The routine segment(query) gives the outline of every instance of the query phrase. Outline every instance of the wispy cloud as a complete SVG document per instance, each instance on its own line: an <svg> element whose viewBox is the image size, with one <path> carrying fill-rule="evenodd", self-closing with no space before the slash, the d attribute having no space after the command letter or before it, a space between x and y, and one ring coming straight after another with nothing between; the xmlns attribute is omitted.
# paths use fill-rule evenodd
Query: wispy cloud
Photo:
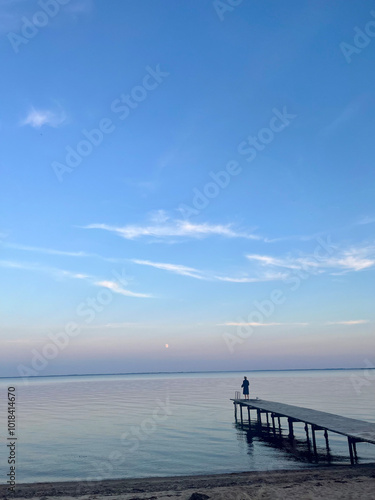
<svg viewBox="0 0 375 500"><path fill-rule="evenodd" d="M2 339L2 344L15 344L20 346L24 345L27 346L36 344L45 343L45 339L37 339L34 337L31 339Z"/></svg>
<svg viewBox="0 0 375 500"><path fill-rule="evenodd" d="M272 322L268 323L252 322L225 322L216 326L233 326L237 327L241 326L264 327L272 327L281 326L294 327L298 327L302 326L303 327L311 325L311 323L307 322ZM334 321L330 322L320 323L321 326L322 324L331 326L336 325L343 325L350 326L354 325L367 324L371 322L368 320L351 320L347 321Z"/></svg>
<svg viewBox="0 0 375 500"><path fill-rule="evenodd" d="M267 272L255 277L237 277L219 276L215 276L216 280L229 282L236 283L252 283L270 281L277 281L285 279L288 277L288 273L277 272Z"/></svg>
<svg viewBox="0 0 375 500"><path fill-rule="evenodd" d="M0 0L0 34L7 34L12 31L17 31L21 24L22 15L24 14L22 4L28 0Z"/></svg>
<svg viewBox="0 0 375 500"><path fill-rule="evenodd" d="M375 223L375 217L373 216L362 216L357 222L358 225L365 225Z"/></svg>
<svg viewBox="0 0 375 500"><path fill-rule="evenodd" d="M135 328L145 328L143 327L151 328L155 327L155 323L153 322L149 323L137 322L123 322L119 323L114 323L96 324L86 325L82 328L87 329L114 329Z"/></svg>
<svg viewBox="0 0 375 500"><path fill-rule="evenodd" d="M229 282L234 283L252 283L270 281L278 281L289 277L285 272L275 271L264 271L255 276L249 276L245 274L234 276L222 276L208 271L204 271L184 265L171 263L154 262L149 260L133 259L120 259L102 256L95 253L80 251L68 251L49 248L30 246L4 242L0 243L0 247L9 248L34 253L38 253L50 255L64 256L76 258L92 258L115 263L131 262L140 265L147 266L184 276L188 276L200 280ZM158 217L162 220L162 214L155 214L155 218Z"/></svg>
<svg viewBox="0 0 375 500"><path fill-rule="evenodd" d="M297 322L287 323L273 322L269 323L249 322L228 322L218 325L219 326L237 326L235 327L242 326L264 327L286 326L307 326L310 324L308 323L301 323Z"/></svg>
<svg viewBox="0 0 375 500"><path fill-rule="evenodd" d="M290 259L284 259L271 256L267 255L250 254L245 257L251 261L255 261L259 263L263 266L281 267L291 269L296 269L301 267L301 265L297 265L297 263Z"/></svg>
<svg viewBox="0 0 375 500"><path fill-rule="evenodd" d="M351 122L360 111L366 103L366 96L359 95L345 106L333 120L319 132L323 136L329 136L339 130L343 127L349 122Z"/></svg>
<svg viewBox="0 0 375 500"><path fill-rule="evenodd" d="M80 251L69 251L38 247L9 243L6 242L2 243L0 241L0 246L4 247L28 252L41 253L41 254L54 255L73 257L84 258L96 258L107 262L111 262L115 263L124 262L126 259L121 259L106 257L100 255L95 253Z"/></svg>
<svg viewBox="0 0 375 500"><path fill-rule="evenodd" d="M102 281L95 281L93 284L100 287L104 287L109 289L115 293L126 296L142 298L150 298L151 296L152 295L148 294L133 292L122 287L116 282L112 281L104 280Z"/></svg>
<svg viewBox="0 0 375 500"><path fill-rule="evenodd" d="M68 13L75 14L86 14L91 12L93 8L93 0L75 0L67 5L66 10Z"/></svg>
<svg viewBox="0 0 375 500"><path fill-rule="evenodd" d="M167 271L177 274L185 276L189 276L198 279L208 279L208 277L203 275L204 273L196 269L187 266L167 263L151 262L153 261L133 259L132 262L141 265L148 266Z"/></svg>
<svg viewBox="0 0 375 500"><path fill-rule="evenodd" d="M49 1L32 3L28 0L0 0L0 34L7 34L10 32L15 32L21 36L20 29L23 24L23 15L32 20L34 15L40 8L39 3L48 5ZM66 13L75 22L80 16L89 14L93 9L93 0L65 0L64 5L58 1L56 7L52 9L52 12L47 10L52 19L60 11ZM53 14L53 9L55 9L55 14ZM39 26L35 21L36 26Z"/></svg>
<svg viewBox="0 0 375 500"><path fill-rule="evenodd" d="M163 238L176 237L201 238L212 236L219 236L227 238L244 238L258 241L261 237L252 233L235 229L232 224L193 223L188 221L175 219L171 220L165 217L158 220L153 220L149 223L144 225L136 225L114 226L102 223L95 223L84 226L85 229L98 229L108 231L130 240L143 237Z"/></svg>
<svg viewBox="0 0 375 500"><path fill-rule="evenodd" d="M54 111L46 109L35 109L33 106L29 111L26 117L21 121L21 125L24 126L28 125L34 128L39 128L45 125L55 128L61 125L66 120L66 116L65 112L61 109L58 111Z"/></svg>
<svg viewBox="0 0 375 500"><path fill-rule="evenodd" d="M361 319L362 320L355 320L341 321L327 322L326 325L345 325L349 326L353 325L366 324L370 322L369 320L365 320Z"/></svg>
<svg viewBox="0 0 375 500"><path fill-rule="evenodd" d="M365 252L355 252L347 251L341 258L331 259L327 259L327 266L332 267L343 268L344 272L353 271L360 271L369 268L373 267L375 264L375 257L368 258Z"/></svg>
<svg viewBox="0 0 375 500"><path fill-rule="evenodd" d="M277 257L266 255L250 254L246 255L247 259L258 264L262 267L275 268L282 268L292 270L308 270L312 273L317 273L328 272L333 275L343 274L353 271L359 271L371 268L375 266L375 246L372 244L347 248L336 248L335 254L317 258L313 254L295 256L289 255L282 257Z"/></svg>
<svg viewBox="0 0 375 500"><path fill-rule="evenodd" d="M37 263L31 263L21 262L9 260L0 260L0 266L4 268L13 269L17 269L30 271L41 272L49 275L55 278L88 279L91 277L86 274L73 272L57 268L45 266L41 265Z"/></svg>
<svg viewBox="0 0 375 500"><path fill-rule="evenodd" d="M37 263L29 263L5 260L0 260L0 267L11 269L15 269L24 270L43 273L55 279L61 280L62 279L79 279L88 282L90 285L98 287L105 287L118 294L131 297L148 298L152 297L152 295L130 291L119 285L116 281L108 280L103 280L88 274L69 271L59 268L43 266Z"/></svg>
<svg viewBox="0 0 375 500"><path fill-rule="evenodd" d="M124 178L126 179L122 179L122 181L125 185L130 187L131 189L135 189L134 188L142 194L142 196L146 196L151 193L154 193L159 188L160 184L158 181L154 180L135 180L131 178Z"/></svg>
<svg viewBox="0 0 375 500"><path fill-rule="evenodd" d="M307 241L314 240L323 233L318 233L311 235L292 235L272 238L257 234L253 228L249 229L243 229L239 228L233 223L219 224L215 224L207 222L201 223L197 223L173 217L165 210L155 210L148 215L148 219L146 223L136 224L129 224L122 226L103 223L91 223L81 227L85 229L99 229L114 233L126 239L132 240L139 238L153 238L159 241L175 242L170 238L206 238L212 236L217 236L225 238L239 238L258 241L262 241L266 243L273 243L283 241Z"/></svg>
<svg viewBox="0 0 375 500"><path fill-rule="evenodd" d="M293 235L277 237L264 237L264 242L269 243L273 243L287 241L302 241L302 242L314 240L318 237L323 235L325 233L322 232L308 235Z"/></svg>
<svg viewBox="0 0 375 500"><path fill-rule="evenodd" d="M183 265L177 264L154 262L147 260L132 259L132 262L136 264L153 267L165 271L174 273L179 275L186 276L201 280L229 282L236 283L252 283L268 281L276 281L284 279L287 275L279 272L274 273L270 272L267 272L255 277L244 276L236 277L221 276L209 271L205 271Z"/></svg>
<svg viewBox="0 0 375 500"><path fill-rule="evenodd" d="M3 10L4 8L2 4L0 4L2 11L0 11L0 33L2 34L6 34L18 28L19 21L18 17L8 12L4 12Z"/></svg>

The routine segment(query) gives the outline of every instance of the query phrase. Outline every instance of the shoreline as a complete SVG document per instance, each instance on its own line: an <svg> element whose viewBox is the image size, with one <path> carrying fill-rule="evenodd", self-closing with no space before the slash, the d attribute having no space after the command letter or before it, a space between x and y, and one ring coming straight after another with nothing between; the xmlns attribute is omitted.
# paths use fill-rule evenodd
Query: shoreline
<svg viewBox="0 0 375 500"><path fill-rule="evenodd" d="M30 498L41 500L54 498L62 500L83 497L87 499L106 500L111 496L117 500L158 499L162 500L189 499L196 494L205 495L200 497L195 495L196 500L203 498L230 500L283 499L351 499L372 500L374 496L375 482L375 463L351 466L319 466L305 469L258 471L208 475L160 477L125 479L108 479L100 481L75 481L40 483L26 483L17 485L14 493L9 493L6 484L0 484L0 498Z"/></svg>

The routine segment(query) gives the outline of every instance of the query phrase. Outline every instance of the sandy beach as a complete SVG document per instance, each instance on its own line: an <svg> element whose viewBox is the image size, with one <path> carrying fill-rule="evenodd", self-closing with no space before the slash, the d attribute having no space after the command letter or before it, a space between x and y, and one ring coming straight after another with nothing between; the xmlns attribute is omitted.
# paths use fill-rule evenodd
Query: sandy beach
<svg viewBox="0 0 375 500"><path fill-rule="evenodd" d="M64 482L21 484L17 486L14 494L9 494L6 485L0 485L0 498L32 498L36 500L69 500L76 498L91 500L139 500L189 500L217 499L228 500L294 499L302 500L329 499L351 500L355 499L370 500L374 499L375 483L375 464L333 467L320 467L302 470L287 470L211 475L155 478L109 480L94 482Z"/></svg>

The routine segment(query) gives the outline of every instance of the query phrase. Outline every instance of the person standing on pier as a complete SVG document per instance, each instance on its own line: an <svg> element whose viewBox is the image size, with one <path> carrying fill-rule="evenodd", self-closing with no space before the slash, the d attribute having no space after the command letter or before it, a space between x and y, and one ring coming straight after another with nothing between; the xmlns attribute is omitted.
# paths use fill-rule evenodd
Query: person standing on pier
<svg viewBox="0 0 375 500"><path fill-rule="evenodd" d="M246 376L244 376L244 378L243 382L241 386L243 389L244 400L245 399L249 399L249 381L248 381Z"/></svg>

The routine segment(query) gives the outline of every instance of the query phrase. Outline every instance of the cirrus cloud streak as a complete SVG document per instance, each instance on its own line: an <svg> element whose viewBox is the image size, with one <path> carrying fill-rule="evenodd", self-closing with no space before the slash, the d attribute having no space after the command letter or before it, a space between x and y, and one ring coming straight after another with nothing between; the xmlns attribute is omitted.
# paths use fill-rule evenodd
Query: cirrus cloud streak
<svg viewBox="0 0 375 500"><path fill-rule="evenodd" d="M143 237L162 238L178 237L199 238L203 238L211 236L219 236L227 238L242 238L260 241L261 237L248 232L236 230L232 224L222 224L194 223L182 220L172 220L174 221L155 222L144 225L136 225L114 226L102 223L93 223L82 227L85 229L98 229L114 233L126 239L132 240Z"/></svg>

